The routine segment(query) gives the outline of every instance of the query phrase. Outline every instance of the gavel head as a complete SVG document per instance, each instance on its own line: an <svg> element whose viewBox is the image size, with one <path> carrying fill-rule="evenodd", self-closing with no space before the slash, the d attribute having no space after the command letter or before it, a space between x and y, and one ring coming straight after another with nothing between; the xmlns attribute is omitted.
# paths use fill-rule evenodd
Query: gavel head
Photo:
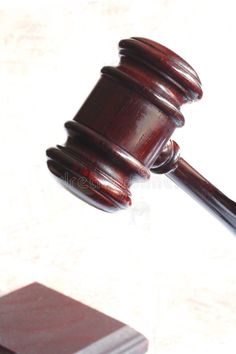
<svg viewBox="0 0 236 354"><path fill-rule="evenodd" d="M66 188L83 200L96 207L106 211L113 211L128 207L131 203L131 195L129 188L134 181L150 178L150 169L169 140L176 127L181 127L184 123L184 118L180 111L180 106L184 103L193 101L201 98L202 94L201 84L197 74L183 59L167 48L157 43L147 39L134 37L126 40L121 40L119 44L120 54L120 64L116 67L105 66L101 71L102 75L96 85L72 121L68 121L65 125L68 135L66 143L47 150L48 159L47 163L50 170L63 184Z"/></svg>

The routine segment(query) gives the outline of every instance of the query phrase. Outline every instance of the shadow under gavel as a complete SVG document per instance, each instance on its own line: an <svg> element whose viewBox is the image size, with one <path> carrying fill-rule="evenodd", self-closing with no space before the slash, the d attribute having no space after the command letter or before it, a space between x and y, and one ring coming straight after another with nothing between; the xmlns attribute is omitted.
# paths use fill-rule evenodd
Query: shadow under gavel
<svg viewBox="0 0 236 354"><path fill-rule="evenodd" d="M119 42L120 55L120 64L116 67L105 66L101 71L101 77L83 105L72 121L68 121L65 125L68 135L66 143L47 150L48 159L47 163L50 170L70 191L86 202L98 208L109 212L128 207L131 203L131 194L129 189L133 182L150 178L150 170L154 173L164 173L172 180L200 201L222 220L235 232L236 228L236 203L222 193L188 164L184 159L180 157L178 145L170 139L176 128L184 126L184 118L179 108L182 104L200 99L202 95L201 83L198 76L191 66L175 53L163 46L148 39L134 37Z"/></svg>

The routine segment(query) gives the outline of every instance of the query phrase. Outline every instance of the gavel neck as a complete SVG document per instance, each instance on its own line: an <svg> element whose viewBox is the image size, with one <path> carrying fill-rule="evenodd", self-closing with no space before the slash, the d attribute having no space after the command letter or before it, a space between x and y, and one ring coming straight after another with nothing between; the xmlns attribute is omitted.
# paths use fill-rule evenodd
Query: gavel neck
<svg viewBox="0 0 236 354"><path fill-rule="evenodd" d="M225 195L199 173L182 158L179 156L179 147L175 142L171 141L159 156L157 160L151 169L153 173L161 174L164 173L174 182L198 201L199 201L210 211L222 221L236 234L236 203Z"/></svg>

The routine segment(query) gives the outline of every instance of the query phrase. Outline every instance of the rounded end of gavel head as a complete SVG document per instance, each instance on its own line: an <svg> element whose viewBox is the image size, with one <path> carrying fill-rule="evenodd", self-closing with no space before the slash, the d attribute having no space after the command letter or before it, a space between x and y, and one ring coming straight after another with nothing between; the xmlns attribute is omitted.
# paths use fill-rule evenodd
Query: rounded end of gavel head
<svg viewBox="0 0 236 354"><path fill-rule="evenodd" d="M116 67L103 67L101 77L88 97L72 121L68 121L65 125L68 136L65 144L47 150L48 161L47 162L49 170L55 175L66 188L81 199L98 208L109 212L125 208L131 205L131 197L130 188L133 182L145 180L150 177L150 169L161 153L176 128L184 125L184 118L180 110L182 104L200 99L202 95L201 83L194 69L180 57L167 48L153 41L147 39L134 37L130 39L121 40L119 44L120 56L120 64Z"/></svg>

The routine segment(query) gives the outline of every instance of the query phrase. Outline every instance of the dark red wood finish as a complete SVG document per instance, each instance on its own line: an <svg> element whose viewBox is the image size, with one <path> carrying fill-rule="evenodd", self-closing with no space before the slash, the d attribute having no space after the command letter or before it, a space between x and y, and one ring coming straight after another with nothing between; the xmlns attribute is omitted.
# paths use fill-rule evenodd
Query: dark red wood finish
<svg viewBox="0 0 236 354"><path fill-rule="evenodd" d="M60 179L66 188L87 202L105 211L112 211L125 208L131 204L131 194L129 189L133 182L148 179L150 175L150 170L161 155L166 154L171 149L166 149L167 144L175 129L184 125L184 118L179 108L182 104L200 99L202 95L201 83L198 76L191 66L180 57L166 47L147 39L137 37L120 41L120 64L116 67L103 67L102 76L73 120L65 124L68 134L68 138L65 144L47 150L49 170ZM164 158L168 160L172 159L171 155ZM191 190L195 195L197 187Z"/></svg>
<svg viewBox="0 0 236 354"><path fill-rule="evenodd" d="M162 174L164 173L173 181L191 195L198 201L199 201L213 213L222 220L235 232L236 228L236 203L226 196L199 173L182 158L179 153L179 146L174 141L170 141L165 147L151 168L152 173Z"/></svg>
<svg viewBox="0 0 236 354"><path fill-rule="evenodd" d="M0 347L0 354L18 354L5 348L1 346Z"/></svg>
<svg viewBox="0 0 236 354"><path fill-rule="evenodd" d="M86 305L38 283L34 283L17 290L0 298L0 354L106 354L115 354L119 353L128 354L145 354L148 348L148 341L143 335L125 324Z"/></svg>

